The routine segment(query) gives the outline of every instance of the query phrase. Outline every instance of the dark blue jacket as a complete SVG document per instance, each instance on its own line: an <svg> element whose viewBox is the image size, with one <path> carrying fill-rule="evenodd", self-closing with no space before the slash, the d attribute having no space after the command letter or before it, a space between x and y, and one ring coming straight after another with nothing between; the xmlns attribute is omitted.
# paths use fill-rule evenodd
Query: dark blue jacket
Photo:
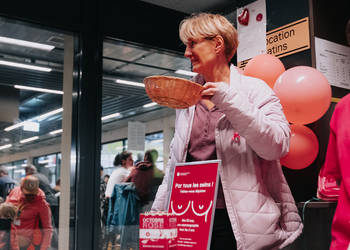
<svg viewBox="0 0 350 250"><path fill-rule="evenodd" d="M139 223L140 200L135 187L134 184L127 183L129 184L116 184L113 191L109 204L109 208L107 222L107 226L111 226L138 225Z"/></svg>
<svg viewBox="0 0 350 250"><path fill-rule="evenodd" d="M7 175L3 175L5 176L0 177L0 196L5 200L10 191L13 189L16 184L14 180L8 176Z"/></svg>

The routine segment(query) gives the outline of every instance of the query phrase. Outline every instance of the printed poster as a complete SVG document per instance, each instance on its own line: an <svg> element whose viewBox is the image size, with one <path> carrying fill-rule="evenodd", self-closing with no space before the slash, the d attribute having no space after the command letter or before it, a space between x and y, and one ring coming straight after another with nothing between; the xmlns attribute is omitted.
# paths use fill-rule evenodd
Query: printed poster
<svg viewBox="0 0 350 250"><path fill-rule="evenodd" d="M347 89L350 89L350 47L335 43L321 38L315 37L316 64L316 69L323 73L331 85L334 86Z"/></svg>
<svg viewBox="0 0 350 250"><path fill-rule="evenodd" d="M237 50L237 63L254 57L261 54L266 53L266 0L257 0L257 1L237 9L237 27L239 44Z"/></svg>
<svg viewBox="0 0 350 250"><path fill-rule="evenodd" d="M178 249L182 249L201 250L210 249L211 236L215 209L216 205L216 199L218 183L218 171L221 161L219 160L211 161L191 162L176 165L168 211L169 212L177 215L178 240L177 243Z"/></svg>
<svg viewBox="0 0 350 250"><path fill-rule="evenodd" d="M145 147L145 130L146 126L145 123L135 121L135 122L128 121L128 149L129 151L133 150L138 151L144 151Z"/></svg>

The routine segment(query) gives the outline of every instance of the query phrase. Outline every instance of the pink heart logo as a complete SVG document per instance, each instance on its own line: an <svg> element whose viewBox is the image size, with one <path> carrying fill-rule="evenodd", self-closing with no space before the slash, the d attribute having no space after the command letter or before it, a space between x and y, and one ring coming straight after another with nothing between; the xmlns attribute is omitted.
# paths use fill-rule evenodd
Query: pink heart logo
<svg viewBox="0 0 350 250"><path fill-rule="evenodd" d="M249 22L249 10L246 8L245 8L238 17L238 20L241 25L243 25L247 26Z"/></svg>

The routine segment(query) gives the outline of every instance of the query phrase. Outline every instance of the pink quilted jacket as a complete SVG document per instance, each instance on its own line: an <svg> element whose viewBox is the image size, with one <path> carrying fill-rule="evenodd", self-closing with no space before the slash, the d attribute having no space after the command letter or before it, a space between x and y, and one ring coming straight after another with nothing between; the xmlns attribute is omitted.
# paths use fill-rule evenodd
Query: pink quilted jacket
<svg viewBox="0 0 350 250"><path fill-rule="evenodd" d="M281 169L279 159L288 152L289 146L290 129L283 113L278 99L268 85L258 79L244 76L238 73L234 66L231 66L230 84L220 83L219 90L211 99L220 110L225 114L219 121L215 131L216 138L217 156L222 162L220 173L224 194L227 209L237 243L237 250L281 249L291 243L301 234L303 226L292 196ZM194 113L194 106L187 109L177 111L175 125L175 133L171 145L170 157L163 182L159 189L151 210L167 210L169 197L175 164L179 162L185 162ZM232 137L235 132L240 134L240 143L233 143ZM199 76L195 81L202 83Z"/></svg>

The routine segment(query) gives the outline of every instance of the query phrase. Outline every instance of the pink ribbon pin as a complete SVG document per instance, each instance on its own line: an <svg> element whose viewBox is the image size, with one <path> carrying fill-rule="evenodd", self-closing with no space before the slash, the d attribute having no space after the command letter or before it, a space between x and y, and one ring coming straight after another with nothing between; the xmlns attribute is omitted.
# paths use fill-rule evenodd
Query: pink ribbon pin
<svg viewBox="0 0 350 250"><path fill-rule="evenodd" d="M234 143L238 143L239 145L240 141L240 134L239 136L238 132L234 132L232 139L234 142Z"/></svg>

